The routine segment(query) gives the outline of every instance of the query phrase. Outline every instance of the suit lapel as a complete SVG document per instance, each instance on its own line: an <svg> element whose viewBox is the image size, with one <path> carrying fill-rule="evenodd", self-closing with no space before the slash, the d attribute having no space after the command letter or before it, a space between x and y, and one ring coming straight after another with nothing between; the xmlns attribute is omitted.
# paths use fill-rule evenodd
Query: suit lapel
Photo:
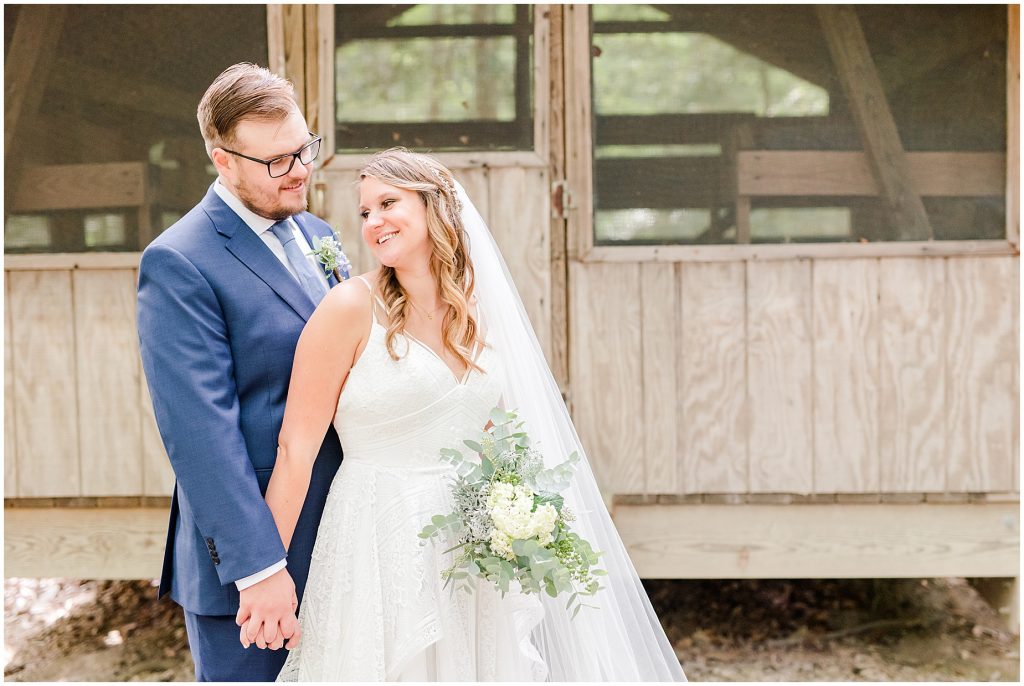
<svg viewBox="0 0 1024 686"><path fill-rule="evenodd" d="M225 248L271 288L304 320L308 320L315 308L314 303L301 287L298 282L264 243L217 195L212 186L203 202L203 208L211 219L218 232L227 238Z"/></svg>

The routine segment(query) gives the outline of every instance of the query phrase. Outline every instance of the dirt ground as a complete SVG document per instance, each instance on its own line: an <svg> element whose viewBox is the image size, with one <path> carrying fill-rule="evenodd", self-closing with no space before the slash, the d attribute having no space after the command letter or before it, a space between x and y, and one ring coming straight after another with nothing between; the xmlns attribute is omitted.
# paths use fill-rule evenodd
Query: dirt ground
<svg viewBox="0 0 1024 686"><path fill-rule="evenodd" d="M1019 639L1005 631L999 617L962 578L915 580L648 581L644 584L691 681L1019 681ZM5 681L190 681L194 675L180 612L172 602L155 603L155 588L152 582L5 579Z"/></svg>

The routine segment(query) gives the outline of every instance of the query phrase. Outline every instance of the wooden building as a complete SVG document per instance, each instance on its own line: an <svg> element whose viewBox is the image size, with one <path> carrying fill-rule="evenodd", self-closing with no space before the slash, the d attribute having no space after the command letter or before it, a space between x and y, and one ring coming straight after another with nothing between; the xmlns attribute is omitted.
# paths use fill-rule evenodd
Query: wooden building
<svg viewBox="0 0 1024 686"><path fill-rule="evenodd" d="M193 113L202 93L221 68L243 59L263 63L294 81L311 128L326 139L313 189L312 208L337 227L357 271L372 266L359 238L354 180L367 152L396 144L433 151L455 171L496 234L641 576L700 578L968 576L1005 579L1003 601L1019 589L1019 6L693 6L689 5L50 6L5 6L5 575L150 578L158 573L172 476L158 436L139 361L133 313L140 249L201 198L212 178Z"/></svg>

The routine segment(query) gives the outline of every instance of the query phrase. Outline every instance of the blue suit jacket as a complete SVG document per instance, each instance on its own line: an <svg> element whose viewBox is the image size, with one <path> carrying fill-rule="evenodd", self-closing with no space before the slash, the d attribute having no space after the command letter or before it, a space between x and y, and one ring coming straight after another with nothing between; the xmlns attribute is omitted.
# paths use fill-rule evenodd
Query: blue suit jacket
<svg viewBox="0 0 1024 686"><path fill-rule="evenodd" d="M210 189L202 202L157 238L143 253L140 265L137 316L142 359L160 432L176 478L159 596L167 593L187 610L202 615L235 615L240 603L234 581L264 569L287 556L264 496L274 465L296 343L315 305L264 242ZM317 529L330 484L342 458L337 435L332 427L325 437L314 467L310 486L287 557L287 566L301 600ZM331 236L330 226L307 212L293 217L311 243L312 236Z"/></svg>

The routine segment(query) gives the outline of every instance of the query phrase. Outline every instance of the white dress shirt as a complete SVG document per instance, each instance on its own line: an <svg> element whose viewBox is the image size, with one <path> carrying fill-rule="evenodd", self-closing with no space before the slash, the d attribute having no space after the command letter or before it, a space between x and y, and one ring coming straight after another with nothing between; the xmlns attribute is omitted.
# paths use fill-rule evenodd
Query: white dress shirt
<svg viewBox="0 0 1024 686"><path fill-rule="evenodd" d="M270 249L294 278L298 281L298 277L288 259L281 241L269 230L277 221L262 217L249 210L221 181L219 177L214 184L214 190L218 195ZM286 558L259 572L235 581L236 588L241 591L271 576L286 566ZM288 222L292 230L298 245L304 254L311 252L311 248L305 237L293 219L289 218ZM308 258L316 273L327 283L326 276L315 256L310 255Z"/></svg>

